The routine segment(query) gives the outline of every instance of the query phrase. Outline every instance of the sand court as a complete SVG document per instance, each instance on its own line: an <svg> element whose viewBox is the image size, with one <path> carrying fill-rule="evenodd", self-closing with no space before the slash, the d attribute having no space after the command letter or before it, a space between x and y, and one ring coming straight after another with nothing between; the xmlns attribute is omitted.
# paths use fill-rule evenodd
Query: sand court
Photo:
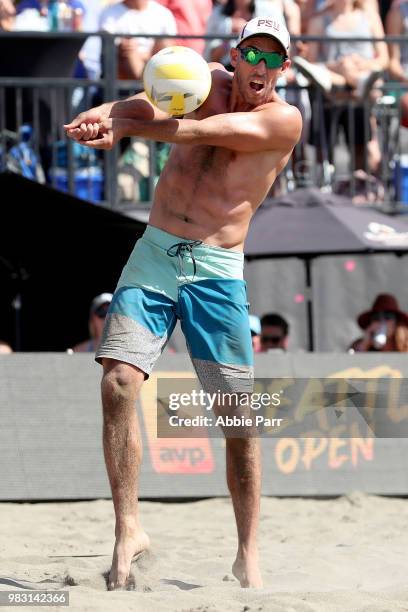
<svg viewBox="0 0 408 612"><path fill-rule="evenodd" d="M293 498L263 498L261 507L260 554L265 587L261 589L241 589L231 573L231 565L235 557L236 535L231 503L226 497L183 503L140 502L142 523L151 538L152 550L134 563L128 591L107 592L106 576L109 569L114 540L113 528L114 520L111 500L26 504L0 503L0 590L63 589L70 592L70 610L119 610L215 612L237 611L310 612L351 611L382 612L408 609L407 558L408 542L407 517L408 501L400 498L386 498L356 493L334 499L324 500Z"/></svg>

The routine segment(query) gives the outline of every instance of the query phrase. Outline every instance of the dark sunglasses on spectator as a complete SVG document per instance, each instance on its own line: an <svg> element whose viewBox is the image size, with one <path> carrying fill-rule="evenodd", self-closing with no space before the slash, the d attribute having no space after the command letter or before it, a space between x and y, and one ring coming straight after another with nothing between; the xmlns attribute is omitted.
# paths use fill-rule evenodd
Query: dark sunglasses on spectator
<svg viewBox="0 0 408 612"><path fill-rule="evenodd" d="M109 308L109 304L108 303L100 306L94 311L94 313L98 318L103 319L106 317Z"/></svg>
<svg viewBox="0 0 408 612"><path fill-rule="evenodd" d="M252 65L257 65L261 60L265 60L267 68L272 69L281 68L287 57L281 53L275 51L269 52L261 51L254 47L246 47L244 48L239 48L240 53L242 58L248 63Z"/></svg>
<svg viewBox="0 0 408 612"><path fill-rule="evenodd" d="M371 317L372 321L379 321L383 320L394 321L396 320L396 315L394 312L390 311L382 311L384 312L379 312L373 313Z"/></svg>
<svg viewBox="0 0 408 612"><path fill-rule="evenodd" d="M263 335L262 334L261 339L263 342L269 342L275 344L276 344L283 340L283 336L276 336Z"/></svg>

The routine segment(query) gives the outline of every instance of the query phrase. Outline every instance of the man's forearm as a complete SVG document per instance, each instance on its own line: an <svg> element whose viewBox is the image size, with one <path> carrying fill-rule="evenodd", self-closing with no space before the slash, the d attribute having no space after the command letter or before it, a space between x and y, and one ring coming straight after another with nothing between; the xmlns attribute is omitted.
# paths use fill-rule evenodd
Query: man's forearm
<svg viewBox="0 0 408 612"><path fill-rule="evenodd" d="M147 120L135 118L136 119L129 118L129 113L124 106L123 112L124 116L116 115L116 109L114 117L120 119L120 132L122 136L133 136L163 142L167 142L175 144L193 144L198 143L200 134L199 127L199 121L193 120L171 118L162 120Z"/></svg>
<svg viewBox="0 0 408 612"><path fill-rule="evenodd" d="M109 116L111 118L137 120L137 119L150 121L155 120L162 120L166 119L170 116L156 107L149 101L144 91L139 93L124 100L117 101L110 103Z"/></svg>
<svg viewBox="0 0 408 612"><path fill-rule="evenodd" d="M198 120L192 119L179 119L172 117L155 108L146 98L145 93L136 98L103 106L78 116L72 123L64 126L69 136L97 148L111 148L123 137L136 137L175 144L201 145L219 147L245 153L254 153L264 151L279 151L284 154L289 153L299 140L302 129L302 118L298 108L288 105L266 106L258 111L248 112L237 112L214 115ZM106 116L109 109L111 116Z"/></svg>
<svg viewBox="0 0 408 612"><path fill-rule="evenodd" d="M270 150L290 151L300 137L302 121L299 111L293 107L289 107L279 110L279 116L269 117L260 113L250 113L240 112L215 115L200 120L171 118L150 120L150 118L123 119L119 118L115 127L120 139L125 136L134 136L151 140L176 144L204 145L222 147L241 152L256 152Z"/></svg>
<svg viewBox="0 0 408 612"><path fill-rule="evenodd" d="M179 144L220 146L237 150L247 151L253 149L254 144L251 145L249 133L244 136L239 129L239 114L235 112L234 119L228 115L221 121L216 122L214 117L201 120L169 118L161 120L127 119L119 119L117 126L121 137L132 136L143 138L155 141ZM241 122L245 121L241 117Z"/></svg>
<svg viewBox="0 0 408 612"><path fill-rule="evenodd" d="M123 100L119 100L107 103L110 107L108 116L112 118L119 118L124 119L131 118L134 113L134 103L137 99L138 94Z"/></svg>

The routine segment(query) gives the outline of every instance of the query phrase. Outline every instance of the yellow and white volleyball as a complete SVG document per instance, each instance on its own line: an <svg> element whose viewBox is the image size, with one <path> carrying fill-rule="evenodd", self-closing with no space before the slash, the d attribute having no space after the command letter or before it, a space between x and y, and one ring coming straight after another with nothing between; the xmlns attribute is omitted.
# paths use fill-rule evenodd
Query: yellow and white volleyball
<svg viewBox="0 0 408 612"><path fill-rule="evenodd" d="M208 65L201 55L192 49L182 46L171 46L160 51L150 58L145 67L143 75L144 88L148 98L155 106L171 115L182 115L192 112L202 105L210 93L211 85L211 73Z"/></svg>

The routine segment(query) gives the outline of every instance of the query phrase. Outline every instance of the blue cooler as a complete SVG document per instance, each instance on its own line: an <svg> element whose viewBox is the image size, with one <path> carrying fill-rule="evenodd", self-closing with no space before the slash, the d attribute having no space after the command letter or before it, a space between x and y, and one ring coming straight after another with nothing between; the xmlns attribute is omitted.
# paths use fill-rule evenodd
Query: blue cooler
<svg viewBox="0 0 408 612"><path fill-rule="evenodd" d="M103 196L103 176L102 169L98 167L91 167L87 168L82 168L74 170L74 183L75 195L79 198L96 203L102 202ZM53 183L55 182L55 186L59 191L68 192L68 174L66 169L60 168L50 170L50 178Z"/></svg>
<svg viewBox="0 0 408 612"><path fill-rule="evenodd" d="M396 163L394 171L394 184L396 192L396 197L397 201L403 204L408 206L408 155L404 153Z"/></svg>

